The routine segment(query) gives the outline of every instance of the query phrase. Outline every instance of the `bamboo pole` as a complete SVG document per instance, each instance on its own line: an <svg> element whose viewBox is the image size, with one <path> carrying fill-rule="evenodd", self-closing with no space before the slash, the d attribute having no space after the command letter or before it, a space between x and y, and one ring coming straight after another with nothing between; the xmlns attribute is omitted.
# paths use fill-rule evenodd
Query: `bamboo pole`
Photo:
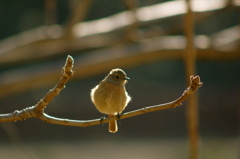
<svg viewBox="0 0 240 159"><path fill-rule="evenodd" d="M185 0L186 4L186 7L187 11L185 17L185 31L187 43L185 53L185 57L186 77L188 77L191 75L195 75L196 73L196 50L194 46L194 17L193 12L191 6L191 0ZM188 99L187 116L188 131L189 139L189 146L190 154L189 158L192 159L198 159L199 157L199 141L198 120L198 109L197 94L195 94ZM186 78L187 82L189 82L189 78Z"/></svg>
<svg viewBox="0 0 240 159"><path fill-rule="evenodd" d="M73 3L76 3L71 10L71 15L68 21L65 31L65 35L66 37L72 39L70 38L74 37L73 30L74 25L78 23L83 22L86 17L87 14L91 6L92 2L92 0L80 0Z"/></svg>

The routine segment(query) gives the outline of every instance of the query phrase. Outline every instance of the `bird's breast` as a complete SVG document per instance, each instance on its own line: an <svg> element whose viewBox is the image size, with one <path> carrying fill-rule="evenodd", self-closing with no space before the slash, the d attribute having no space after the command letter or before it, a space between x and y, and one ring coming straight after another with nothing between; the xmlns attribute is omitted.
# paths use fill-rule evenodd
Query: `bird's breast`
<svg viewBox="0 0 240 159"><path fill-rule="evenodd" d="M108 82L103 82L101 83L93 89L92 98L92 100L98 110L103 113L108 114L113 114L120 113L123 111L127 104L127 94L124 86L119 86L112 84Z"/></svg>

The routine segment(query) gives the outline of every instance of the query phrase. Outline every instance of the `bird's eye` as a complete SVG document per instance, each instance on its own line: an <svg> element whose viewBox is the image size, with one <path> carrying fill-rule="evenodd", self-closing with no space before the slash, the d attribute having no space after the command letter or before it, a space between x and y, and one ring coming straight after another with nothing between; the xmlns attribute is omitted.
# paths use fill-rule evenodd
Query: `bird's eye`
<svg viewBox="0 0 240 159"><path fill-rule="evenodd" d="M119 75L115 75L116 78L119 78Z"/></svg>

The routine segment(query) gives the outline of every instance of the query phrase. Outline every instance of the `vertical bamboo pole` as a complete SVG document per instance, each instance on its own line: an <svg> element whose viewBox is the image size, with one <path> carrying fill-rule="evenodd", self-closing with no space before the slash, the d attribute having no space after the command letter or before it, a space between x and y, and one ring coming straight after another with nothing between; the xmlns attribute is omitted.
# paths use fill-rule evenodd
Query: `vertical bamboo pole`
<svg viewBox="0 0 240 159"><path fill-rule="evenodd" d="M133 41L138 40L137 32L136 32L139 25L139 20L137 16L137 12L138 2L137 0L122 0L126 7L130 12L131 13L131 17L133 20L132 24L127 28L127 36L128 40L129 40Z"/></svg>
<svg viewBox="0 0 240 159"><path fill-rule="evenodd" d="M46 25L51 25L56 24L57 20L56 8L58 0L46 0L44 1L45 15L45 21Z"/></svg>
<svg viewBox="0 0 240 159"><path fill-rule="evenodd" d="M70 38L69 39L73 37L73 35L72 31L75 24L84 21L84 19L85 19L88 12L91 6L93 0L76 0L78 1L73 1L74 5L71 10L71 16L69 17L65 31L65 34L66 38Z"/></svg>
<svg viewBox="0 0 240 159"><path fill-rule="evenodd" d="M196 65L196 50L194 46L194 17L193 12L191 6L191 0L185 0L186 5L186 9L187 11L185 17L185 24L186 44L186 49L184 54L185 56L184 60L185 58L186 78L188 84L189 82L189 77L192 75L196 75L196 69L195 71ZM197 93L194 93L188 100L187 113L186 111L187 117L188 129L189 141L190 159L198 159L199 157L199 142L198 121L198 110Z"/></svg>

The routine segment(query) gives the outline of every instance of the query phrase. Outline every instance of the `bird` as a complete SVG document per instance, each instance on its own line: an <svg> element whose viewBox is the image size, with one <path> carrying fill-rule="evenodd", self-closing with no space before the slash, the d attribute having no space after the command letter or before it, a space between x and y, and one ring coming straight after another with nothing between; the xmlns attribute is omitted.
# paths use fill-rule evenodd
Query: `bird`
<svg viewBox="0 0 240 159"><path fill-rule="evenodd" d="M110 71L109 74L92 89L90 94L92 102L95 106L97 110L101 113L108 115L110 117L119 116L126 107L129 102L131 101L131 97L128 94L126 90L125 85L128 81L130 79L123 70L119 68L115 68ZM109 132L114 133L118 131L117 121L115 120L110 122L109 123Z"/></svg>

